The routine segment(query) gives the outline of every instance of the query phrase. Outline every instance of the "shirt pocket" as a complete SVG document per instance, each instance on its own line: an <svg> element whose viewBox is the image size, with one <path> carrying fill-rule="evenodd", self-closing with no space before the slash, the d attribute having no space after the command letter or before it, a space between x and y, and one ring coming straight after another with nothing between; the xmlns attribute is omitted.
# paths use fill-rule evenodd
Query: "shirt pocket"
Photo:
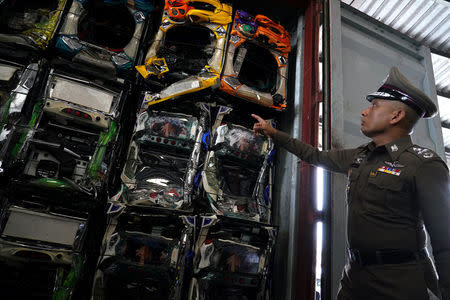
<svg viewBox="0 0 450 300"><path fill-rule="evenodd" d="M407 192L405 181L403 177L390 174L386 174L378 172L376 177L368 178L368 190L366 194L366 209L369 211L375 211L384 213L399 217L411 217L411 195Z"/></svg>

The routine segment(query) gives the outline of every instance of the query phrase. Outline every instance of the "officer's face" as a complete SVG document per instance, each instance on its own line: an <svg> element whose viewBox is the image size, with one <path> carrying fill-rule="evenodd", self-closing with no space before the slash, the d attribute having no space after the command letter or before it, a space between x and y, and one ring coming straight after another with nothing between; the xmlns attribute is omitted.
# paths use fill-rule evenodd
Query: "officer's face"
<svg viewBox="0 0 450 300"><path fill-rule="evenodd" d="M393 113L395 109L392 103L392 101L379 99L375 99L370 103L369 107L362 111L361 116L361 129L362 133L368 137L372 138L378 135L386 132L389 128Z"/></svg>

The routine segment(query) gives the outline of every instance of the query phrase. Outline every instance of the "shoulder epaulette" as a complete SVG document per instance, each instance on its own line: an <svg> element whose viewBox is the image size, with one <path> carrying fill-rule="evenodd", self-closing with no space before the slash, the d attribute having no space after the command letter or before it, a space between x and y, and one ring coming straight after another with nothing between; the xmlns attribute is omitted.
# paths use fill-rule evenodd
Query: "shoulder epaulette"
<svg viewBox="0 0 450 300"><path fill-rule="evenodd" d="M423 159L439 158L439 157L435 152L430 149L416 145L414 145L410 147L409 146L408 151L414 154L420 158Z"/></svg>

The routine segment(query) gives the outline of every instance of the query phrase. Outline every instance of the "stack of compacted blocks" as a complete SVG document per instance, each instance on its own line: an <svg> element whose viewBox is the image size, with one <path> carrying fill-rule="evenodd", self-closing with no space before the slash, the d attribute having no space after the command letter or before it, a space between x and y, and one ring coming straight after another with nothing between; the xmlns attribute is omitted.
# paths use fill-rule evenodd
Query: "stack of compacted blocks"
<svg viewBox="0 0 450 300"><path fill-rule="evenodd" d="M104 225L104 207L108 196L114 189L121 153L125 151L126 123L138 102L131 97L135 79L134 65L141 39L150 23L152 4L148 1L65 1L12 1L1 2L0 57L1 129L1 189L0 282L2 297L30 299L74 299L86 297L86 291L90 291L89 274L94 270Z"/></svg>
<svg viewBox="0 0 450 300"><path fill-rule="evenodd" d="M42 299L271 299L271 265L277 230L272 224L272 202L275 152L272 140L253 133L250 112L259 111L270 121L287 108L287 73L290 35L281 25L262 15L254 15L217 0L166 0L162 2L150 0L87 0L21 1L1 1L0 56L0 280L0 287L7 299L20 297Z"/></svg>

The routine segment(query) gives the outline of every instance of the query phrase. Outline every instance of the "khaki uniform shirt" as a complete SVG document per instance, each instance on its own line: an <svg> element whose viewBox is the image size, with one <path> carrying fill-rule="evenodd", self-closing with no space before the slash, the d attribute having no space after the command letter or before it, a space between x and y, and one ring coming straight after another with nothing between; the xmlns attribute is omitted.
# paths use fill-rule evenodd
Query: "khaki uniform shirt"
<svg viewBox="0 0 450 300"><path fill-rule="evenodd" d="M449 172L447 166L437 154L428 149L413 144L409 135L383 146L375 147L374 142L352 149L321 151L278 130L274 138L275 143L296 155L306 162L337 172L348 174L347 192L348 212L348 246L355 249L371 251L381 249L401 249L415 251L425 248L425 237L424 224L429 233L436 265L440 279L440 289L450 296L450 201Z"/></svg>

